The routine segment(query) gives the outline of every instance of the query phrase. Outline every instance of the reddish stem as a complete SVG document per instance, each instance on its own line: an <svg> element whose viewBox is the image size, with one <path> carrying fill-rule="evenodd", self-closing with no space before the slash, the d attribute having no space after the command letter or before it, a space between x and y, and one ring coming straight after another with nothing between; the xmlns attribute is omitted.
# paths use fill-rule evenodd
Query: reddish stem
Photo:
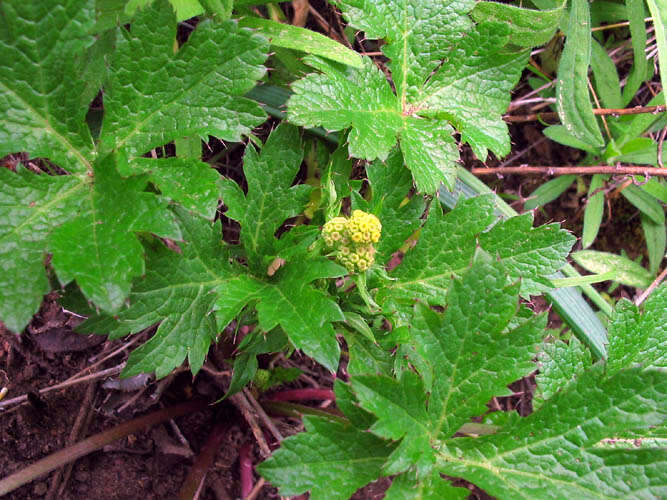
<svg viewBox="0 0 667 500"><path fill-rule="evenodd" d="M316 400L335 400L335 395L332 390L324 389L305 388L301 389L287 390L272 394L268 399L274 401L293 401Z"/></svg>
<svg viewBox="0 0 667 500"><path fill-rule="evenodd" d="M241 447L239 451L240 481L241 479L241 498L247 498L253 488L254 477L253 472L253 463L251 454L252 450L252 444L249 442L245 442Z"/></svg>
<svg viewBox="0 0 667 500"><path fill-rule="evenodd" d="M187 500L195 498L196 494L205 478L208 471L211 466L228 430L228 422L223 422L215 425L208 438L201 450L187 476L181 488L179 495L179 500Z"/></svg>

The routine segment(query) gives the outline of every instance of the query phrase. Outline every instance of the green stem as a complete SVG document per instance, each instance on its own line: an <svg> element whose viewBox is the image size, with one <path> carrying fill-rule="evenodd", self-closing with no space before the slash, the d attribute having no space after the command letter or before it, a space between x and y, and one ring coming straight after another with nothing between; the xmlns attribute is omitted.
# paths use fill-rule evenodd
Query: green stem
<svg viewBox="0 0 667 500"><path fill-rule="evenodd" d="M353 276L353 280L355 281L359 294L364 302L371 312L377 311L381 310L380 306L376 303L370 295L367 288L367 279L366 272L361 272L358 274Z"/></svg>

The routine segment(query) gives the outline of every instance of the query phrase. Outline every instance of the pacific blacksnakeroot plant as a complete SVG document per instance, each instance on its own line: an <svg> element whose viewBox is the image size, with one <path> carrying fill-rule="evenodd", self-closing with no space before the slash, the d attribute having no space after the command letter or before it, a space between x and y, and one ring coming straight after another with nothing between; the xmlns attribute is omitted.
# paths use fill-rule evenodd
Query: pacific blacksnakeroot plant
<svg viewBox="0 0 667 500"><path fill-rule="evenodd" d="M336 381L337 404L345 417L305 419L307 432L291 438L259 470L287 496L310 490L312 499L346 499L358 488L381 476L395 476L386 499L464 498L469 490L453 487L442 475L464 478L499 498L657 498L666 495L663 448L626 446L627 438L663 437L666 288L656 289L641 311L623 301L610 325L608 360L595 362L578 341L544 343L546 315L536 315L519 300L551 289L550 277L564 264L575 238L554 224L533 228L531 214L498 221L494 196L462 199L449 212L432 196L442 181L453 187L458 156L453 126L479 157L509 152L509 139L501 115L528 56L525 39L515 38L510 22L471 22L472 1L336 1L352 26L365 31L367 38L384 38L393 86L369 59L343 58L313 41L312 73L293 83L286 119L263 142L255 138L247 144L242 164L248 190L187 153L187 139L211 136L237 143L266 119L261 106L244 96L263 77L270 44L286 43L272 27L250 17L239 22L262 28L255 33L226 18L232 9L215 10L215 20L201 20L185 44L175 48L176 21L168 3L157 1L137 12L130 25L97 32L93 0L42 1L7 0L0 3L0 111L0 155L21 151L43 158L46 172L0 168L0 317L7 327L19 333L38 309L42 296L59 282L69 308L90 317L79 329L117 338L160 323L154 336L130 355L124 376L150 371L163 378L186 359L194 375L200 370L210 346L231 321L258 326L238 347L229 394L239 390L255 377L258 354L297 348L334 372L342 355L337 335L345 339L348 379ZM469 437L471 418L484 414L490 397L506 394L508 384L534 371L536 355L540 364L536 412L526 418L506 413L474 428L483 437ZM216 213L219 198L241 229L238 246L224 243ZM335 151L293 124L351 131ZM320 172L305 184L294 184L304 158L304 143L319 154L307 159ZM351 181L351 156L368 160L365 183ZM99 131L88 105L103 87L104 113ZM176 140L176 157L148 158L145 153ZM384 267L398 249L408 250L398 266L387 272ZM178 243L179 252L165 245L164 237ZM297 216L295 228L284 224Z"/></svg>

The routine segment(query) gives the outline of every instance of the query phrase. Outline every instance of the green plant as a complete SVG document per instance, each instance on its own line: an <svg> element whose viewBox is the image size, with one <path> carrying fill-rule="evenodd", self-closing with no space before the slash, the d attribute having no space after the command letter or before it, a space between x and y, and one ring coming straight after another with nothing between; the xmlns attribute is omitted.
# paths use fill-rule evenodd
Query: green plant
<svg viewBox="0 0 667 500"><path fill-rule="evenodd" d="M417 304L410 334L417 373L408 369L392 375L360 360L351 371L349 384L336 381L337 404L347 416L344 420L310 416L304 418L307 431L284 441L280 450L260 466L261 473L287 496L310 490L312 500L346 499L358 488L382 476L396 475L385 499L466 499L471 491L453 486L440 475L466 479L497 498L559 499L564 498L661 498L666 493L664 436L665 386L664 377L667 286L663 286L647 301L643 315L629 301L621 301L610 325L609 359L593 364L588 351L574 338L569 345L560 341L544 344L539 353L540 371L534 413L524 418L511 413L502 425L479 425L474 436L455 435L470 418L484 413L490 396L504 392L506 384L534 370L535 347L542 339L545 317L533 316L517 303L520 284L508 282L503 266L481 253L461 277L450 284L444 315Z"/></svg>
<svg viewBox="0 0 667 500"><path fill-rule="evenodd" d="M658 2L648 2L648 11L643 0L630 0L614 4L577 0L572 2L568 17L562 17L561 26L566 35L565 44L558 66L556 90L543 90L540 95L557 99L555 107L563 123L549 126L543 130L546 137L561 144L584 151L587 155L581 162L582 166L605 164L611 166L623 163L663 166L663 159L658 159L660 132L667 124L665 113L616 116L612 113L595 117L593 107L621 110L636 101L638 89L647 81L658 77L645 52L647 41L646 18L654 22L656 50L663 68L667 63L664 28L664 12L666 7ZM634 280L631 285L646 287L657 274L665 255L666 243L664 205L667 201L667 185L662 178L639 178L632 182L605 174L595 174L590 180L583 219L582 246L585 250L595 242L603 218L606 195L615 190L639 210L641 225L648 251L648 273L642 272L642 281ZM533 209L556 199L571 186L577 177L573 175L566 175L544 183L532 193L524 207ZM632 65L622 86L615 61L609 54L619 58L624 54L617 52L631 41ZM613 265L611 275L604 278L626 283L618 278L628 265L619 259L619 267ZM664 90L648 101L647 106L665 105ZM542 74L532 80L536 89L551 80ZM606 29L603 23L618 23L616 29ZM542 62L547 65L553 54L547 53ZM580 259L588 261L591 254L582 254ZM570 78L560 78L560 75L574 75ZM595 260L608 259L602 255Z"/></svg>
<svg viewBox="0 0 667 500"><path fill-rule="evenodd" d="M528 57L528 47L550 38L564 8L541 12L484 4L414 0L337 2L351 24L375 39L384 38L391 84L373 62L319 34L250 15L231 21L231 1L171 2L207 14L182 44L176 36L176 17L167 1L98 2L79 0L41 2L10 0L0 3L1 110L0 155L25 151L43 160L0 170L0 260L3 270L0 293L0 317L7 327L20 332L37 310L43 295L60 284L65 304L88 318L78 329L118 338L160 323L152 338L131 353L123 376L153 371L160 379L187 360L193 375L201 369L211 344L220 339L225 328L255 327L236 347L228 396L254 380L258 387L272 385L266 371L259 371L257 355L299 349L332 372L338 369L344 337L351 384L337 383L337 402L350 421L307 420L315 430L293 439L262 470L277 485L296 493L314 488L314 498L342 498L381 475L395 475L392 497L437 498L462 493L439 480L440 473L467 478L494 494L515 494L474 458L493 449L511 450L512 431L524 446L511 456L540 451L563 467L592 459L597 450L559 460L559 449L571 451L558 437L601 412L610 418L606 430L594 424L581 446L658 422L658 372L625 367L599 387L591 381L604 365L594 365L571 389L568 385L531 420L510 419L508 428L485 440L449 441L469 418L481 415L490 396L505 394L507 384L531 372L547 321L519 301L547 292L563 307L584 307L581 297L558 295L552 283L576 239L554 223L534 228L532 214L499 218L508 209L492 194L454 201L451 193L434 197L443 181L450 189L461 172L455 129L479 157L509 153L509 137L501 116ZM294 76L286 119L263 140L251 133L267 116L248 93L264 77L270 46L309 53L301 62L290 52L276 52L276 59L309 74ZM201 140L209 135L233 143L249 137L243 158L243 183L222 176L201 159ZM333 493L323 490L331 464L312 465L332 438L340 443L333 456L343 464L363 459L369 467L334 472L342 487ZM565 315L597 359L605 356L604 331L578 317ZM341 130L337 147L300 130L295 125ZM237 245L222 241L222 216L241 225ZM543 425L553 430L550 453L538 449L533 434ZM596 396L599 404L564 414L554 415L570 401L585 401ZM602 473L615 475L615 464L632 459L601 454ZM364 159L365 181L352 180L353 162L349 155ZM303 472L319 480L300 482L294 449L303 449ZM535 491L544 496L553 483L534 471ZM104 102L102 118L88 107L97 95ZM243 2L235 2L236 13L249 14ZM589 491L577 478L571 491ZM655 459L647 453L640 458L652 468ZM406 255L388 266L399 250ZM617 406L631 416L621 419Z"/></svg>

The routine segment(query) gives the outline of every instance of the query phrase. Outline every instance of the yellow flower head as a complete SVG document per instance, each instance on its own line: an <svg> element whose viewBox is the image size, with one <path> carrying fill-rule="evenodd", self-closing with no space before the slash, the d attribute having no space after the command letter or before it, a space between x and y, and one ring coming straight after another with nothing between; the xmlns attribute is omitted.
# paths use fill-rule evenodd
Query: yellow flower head
<svg viewBox="0 0 667 500"><path fill-rule="evenodd" d="M351 218L336 217L327 222L322 229L322 236L327 246L336 250L335 255L337 261L345 266L349 272L363 272L369 269L374 263L375 248L372 243L377 243L380 239L382 227L378 218L374 215L358 210L353 210Z"/></svg>

